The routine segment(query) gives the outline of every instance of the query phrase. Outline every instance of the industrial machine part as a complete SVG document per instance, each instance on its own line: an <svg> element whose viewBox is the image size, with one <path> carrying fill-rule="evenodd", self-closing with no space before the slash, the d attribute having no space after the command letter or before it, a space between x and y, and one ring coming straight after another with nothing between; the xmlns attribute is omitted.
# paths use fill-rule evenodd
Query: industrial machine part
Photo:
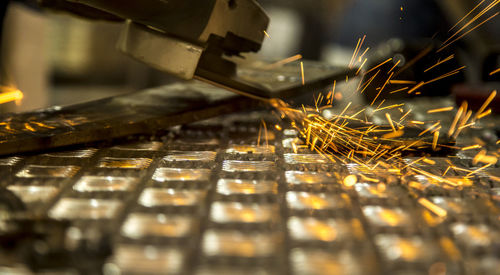
<svg viewBox="0 0 500 275"><path fill-rule="evenodd" d="M260 49L269 21L268 17L258 3L254 0L213 0L203 1L191 0L187 1L181 0L168 1L152 0L143 1L97 0L41 0L41 4L46 7L68 10L77 14L93 18L101 18L109 20L125 20L125 25L120 39L117 45L119 50L151 66L184 79L196 78L210 82L221 83L225 86L237 90L248 87L245 82L240 86L235 63L227 57L241 57L241 53L255 52ZM252 93L256 89L249 89L242 92Z"/></svg>
<svg viewBox="0 0 500 275"><path fill-rule="evenodd" d="M0 155L32 151L129 136L135 134L153 133L170 127L255 107L263 101L242 96L196 81L190 83L178 83L167 86L65 107L54 106L48 109L20 114L0 114ZM240 67L237 77L220 81L233 81L226 85L260 95L259 99L266 97L288 98L313 91L320 91L331 84L335 79L344 78L344 69L313 62L304 62L304 69L307 73L307 79L303 85L300 75L300 64L292 63L272 69L266 69L262 64L253 66Z"/></svg>

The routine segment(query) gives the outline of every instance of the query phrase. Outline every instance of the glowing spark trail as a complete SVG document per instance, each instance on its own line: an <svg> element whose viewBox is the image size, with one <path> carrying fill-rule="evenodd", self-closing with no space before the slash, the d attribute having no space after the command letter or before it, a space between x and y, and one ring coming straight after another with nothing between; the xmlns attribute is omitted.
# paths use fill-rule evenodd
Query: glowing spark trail
<svg viewBox="0 0 500 275"><path fill-rule="evenodd" d="M394 59L389 58L362 73L368 78L359 82L356 92L361 94L369 87L378 92L369 107L358 107L354 102L347 102L342 110L326 117L322 115L324 110L330 110L336 103L333 99L340 100L344 91L336 91L336 81L332 83L332 90L315 98L315 106L304 106L295 109L279 99L268 100L282 118L287 118L290 124L298 133L298 139L290 144L296 154L300 148L307 148L314 151L332 161L357 166L359 173L348 175L337 176L338 180L348 187L352 186L360 180L378 182L378 178L367 177L381 171L386 175L397 176L418 175L426 178L434 184L448 185L447 189L472 185L470 177L478 173L484 173L489 166L497 165L500 151L485 151L486 142L474 140L475 144L455 145L455 141L462 131L476 124L478 120L490 114L493 110L487 107L493 102L497 92L493 91L475 114L464 101L457 110L447 132L442 132L449 124L438 120L423 121L417 115L411 116L412 111L404 103L396 104L385 99L384 95L405 91L409 94L419 95L419 89L426 85L460 73L466 66L460 67L426 81L395 79L402 72L431 52L433 48L428 46L398 70L399 60L391 66L381 67ZM447 158L448 164L443 166L444 171L426 170L427 166L436 166L437 161L429 157L429 148L446 153L446 149L467 151L472 150L481 150L473 159L473 165L484 163L480 168L467 169L456 166ZM459 28L460 24L476 11L485 0L483 0L449 30L458 29L440 46L440 51L496 16L499 12L485 19L481 17L498 4L500 0L494 0ZM366 35L356 41L357 43L348 66L360 65L355 73L360 73L368 60L364 57L369 48L362 50ZM439 217L447 216L446 210L422 197L418 203ZM393 111L384 113L387 123L381 125L371 122L375 113L389 109ZM424 71L426 73L456 57L452 54L439 60ZM427 110L428 114L454 111L455 106L444 106ZM384 92L388 85L403 85L404 87L391 88L390 92ZM303 63L300 62L302 84L305 84ZM372 83L383 83L380 87L371 87ZM406 154L416 158L410 161L406 158ZM490 75L497 73L500 69L495 69ZM374 104L377 100L381 101L375 108ZM268 128L263 123L266 133Z"/></svg>
<svg viewBox="0 0 500 275"><path fill-rule="evenodd" d="M452 106L448 106L450 107L445 107L434 109L428 110L427 113L432 113L445 112L453 110L455 108Z"/></svg>
<svg viewBox="0 0 500 275"><path fill-rule="evenodd" d="M262 69L267 70L277 68L289 63L302 59L302 55L298 54L293 56L292 56L276 62L265 66L264 65Z"/></svg>
<svg viewBox="0 0 500 275"><path fill-rule="evenodd" d="M305 85L304 71L303 62L300 62L301 74L302 85Z"/></svg>
<svg viewBox="0 0 500 275"><path fill-rule="evenodd" d="M423 71L426 72L427 72L440 65L454 58L454 54L451 55L444 59L439 61L435 64Z"/></svg>
<svg viewBox="0 0 500 275"><path fill-rule="evenodd" d="M19 90L18 89L6 86L0 86L0 104L1 104L13 101L19 101L24 97L23 93Z"/></svg>

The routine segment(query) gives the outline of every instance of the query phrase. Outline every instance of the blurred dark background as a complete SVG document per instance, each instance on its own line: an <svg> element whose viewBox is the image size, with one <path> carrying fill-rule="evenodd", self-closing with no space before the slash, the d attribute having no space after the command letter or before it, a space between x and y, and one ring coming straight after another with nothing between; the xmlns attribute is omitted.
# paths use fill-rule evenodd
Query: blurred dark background
<svg viewBox="0 0 500 275"><path fill-rule="evenodd" d="M172 82L176 79L133 60L115 50L115 44L121 27L119 23L87 20L62 12L55 12L40 9L35 1L0 1L0 17L3 17L2 45L2 84L18 87L25 95L21 102L0 105L0 111L24 111L55 105L65 105L105 97ZM261 3L272 19L268 32L271 38L266 40L257 58L277 60L300 53L306 58L345 66L349 61L358 38L366 34L365 47L369 46L373 61L383 57L376 49L389 45L394 45L395 41L412 49L410 54L418 53L419 47L432 41L438 45L451 34L448 30L480 1L464 0L262 0ZM468 35L449 50L457 55L457 62L469 66L466 74L456 81L480 85L498 81L498 75L488 76L489 72L500 66L499 50L500 46L500 20L495 18ZM382 55L391 56L395 53L387 50ZM490 13L500 10L496 7ZM492 1L485 1L485 5Z"/></svg>

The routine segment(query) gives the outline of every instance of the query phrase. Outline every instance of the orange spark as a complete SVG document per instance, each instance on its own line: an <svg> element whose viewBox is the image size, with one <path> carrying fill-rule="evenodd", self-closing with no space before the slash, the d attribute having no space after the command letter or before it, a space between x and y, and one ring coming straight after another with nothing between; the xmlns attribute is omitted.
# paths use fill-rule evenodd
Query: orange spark
<svg viewBox="0 0 500 275"><path fill-rule="evenodd" d="M467 66L463 66L454 70L444 74L431 80L425 82L425 84L428 84L442 79L447 77L451 76L460 72L460 70L464 69Z"/></svg>
<svg viewBox="0 0 500 275"><path fill-rule="evenodd" d="M410 94L421 87L426 83L422 81L420 82L409 90L407 93Z"/></svg>
<svg viewBox="0 0 500 275"><path fill-rule="evenodd" d="M372 106L381 93L383 91L387 84L390 80L394 74L394 72L392 72L387 79L375 97L370 105L371 106Z"/></svg>
<svg viewBox="0 0 500 275"><path fill-rule="evenodd" d="M18 89L12 87L4 86L0 86L0 104L1 104L13 101L19 102L24 96L22 92Z"/></svg>
<svg viewBox="0 0 500 275"><path fill-rule="evenodd" d="M301 54L297 54L297 55L292 56L276 62L265 66L261 69L267 70L276 68L295 61L302 59L302 55Z"/></svg>
<svg viewBox="0 0 500 275"><path fill-rule="evenodd" d="M437 144L439 137L439 131L435 131L433 136L432 149L435 150L436 150Z"/></svg>
<svg viewBox="0 0 500 275"><path fill-rule="evenodd" d="M478 144L474 144L476 145L466 146L468 147L464 147L460 150L466 151L467 150L477 149L482 148L482 146Z"/></svg>
<svg viewBox="0 0 500 275"><path fill-rule="evenodd" d="M488 97L482 105L476 114L474 120L478 118L479 114L481 114L487 107L496 96L497 92L495 89L494 91L492 91Z"/></svg>
<svg viewBox="0 0 500 275"><path fill-rule="evenodd" d="M390 94L392 94L402 91L406 90L410 87L403 87L403 88L395 90L390 92Z"/></svg>
<svg viewBox="0 0 500 275"><path fill-rule="evenodd" d="M392 121L391 117L389 113L385 113L386 118L388 121L394 133L395 131L396 133L396 130Z"/></svg>
<svg viewBox="0 0 500 275"><path fill-rule="evenodd" d="M447 211L439 206L433 203L427 199L425 198L419 198L418 201L419 205L420 204L433 213L440 217L443 217L447 216Z"/></svg>
<svg viewBox="0 0 500 275"><path fill-rule="evenodd" d="M497 16L500 12L497 12L472 28L466 32L456 38L447 44L441 46L437 51L438 52L439 52L446 48L450 45L459 40L472 31L476 29L493 18ZM496 5L496 4L500 3L500 1L498 1L494 4ZM461 31L459 29L456 34ZM452 37L450 37L447 41L451 38Z"/></svg>
<svg viewBox="0 0 500 275"><path fill-rule="evenodd" d="M467 17L482 4L485 0L483 0L478 4L463 17L453 26L449 29L449 32L455 28L457 26Z"/></svg>
<svg viewBox="0 0 500 275"><path fill-rule="evenodd" d="M404 80L390 80L390 84L416 84L416 81Z"/></svg>
<svg viewBox="0 0 500 275"><path fill-rule="evenodd" d="M448 106L450 107L445 107L434 109L428 110L427 113L433 113L444 112L453 110L455 108L452 106Z"/></svg>
<svg viewBox="0 0 500 275"><path fill-rule="evenodd" d="M388 59L375 66L366 72L365 74L367 74L383 65L392 60L392 58L388 58Z"/></svg>
<svg viewBox="0 0 500 275"><path fill-rule="evenodd" d="M450 60L454 58L454 54L451 55L442 60L440 60L435 64L423 71L426 72L427 72L432 69Z"/></svg>
<svg viewBox="0 0 500 275"><path fill-rule="evenodd" d="M303 62L300 62L301 71L302 85L305 85L304 71Z"/></svg>

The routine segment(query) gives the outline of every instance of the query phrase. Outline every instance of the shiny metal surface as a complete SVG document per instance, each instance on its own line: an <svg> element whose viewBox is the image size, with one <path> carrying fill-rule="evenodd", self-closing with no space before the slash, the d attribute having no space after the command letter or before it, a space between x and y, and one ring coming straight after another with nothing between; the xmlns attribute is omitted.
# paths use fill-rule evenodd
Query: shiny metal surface
<svg viewBox="0 0 500 275"><path fill-rule="evenodd" d="M424 176L395 178L387 176L383 169L366 171L354 163L343 164L327 162L312 152L293 153L293 149L282 146L282 141L295 135L294 131L269 129L269 148L256 143L261 117L270 125L280 123L266 113L252 113L248 112L185 125L164 135L139 137L125 142L54 153L49 152L6 159L0 167L2 201L10 203L0 218L1 227L0 272L10 272L28 270L93 274L290 274L429 274L430 270L446 270L446 274L494 274L498 273L500 221L499 183L490 177L498 174L498 166L490 167L469 178L473 184L451 189L433 182ZM432 169L449 161L465 163L471 159L461 153L454 157L431 156L434 165L421 163L421 168ZM342 184L342 177L362 173L374 181L361 180L352 186ZM474 137L472 133L456 141L460 143Z"/></svg>

